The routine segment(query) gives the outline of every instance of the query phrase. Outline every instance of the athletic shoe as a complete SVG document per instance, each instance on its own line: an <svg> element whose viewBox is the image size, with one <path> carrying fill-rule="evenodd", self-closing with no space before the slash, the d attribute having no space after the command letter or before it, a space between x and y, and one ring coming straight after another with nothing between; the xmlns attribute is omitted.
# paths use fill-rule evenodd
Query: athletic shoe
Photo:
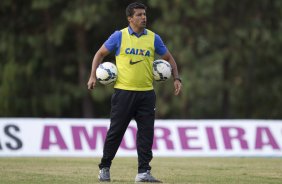
<svg viewBox="0 0 282 184"><path fill-rule="evenodd" d="M102 168L99 172L99 173L98 177L99 181L104 182L109 182L110 180L110 168L104 167L106 168Z"/></svg>
<svg viewBox="0 0 282 184"><path fill-rule="evenodd" d="M144 173L139 173L136 175L135 182L147 182L158 183L162 183L161 181L155 178L151 175L150 170L146 170L148 171Z"/></svg>

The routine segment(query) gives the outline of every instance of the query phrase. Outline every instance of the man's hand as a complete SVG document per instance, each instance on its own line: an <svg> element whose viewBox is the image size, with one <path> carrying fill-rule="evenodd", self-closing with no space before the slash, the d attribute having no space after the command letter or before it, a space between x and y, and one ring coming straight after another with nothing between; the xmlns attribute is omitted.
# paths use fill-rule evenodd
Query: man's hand
<svg viewBox="0 0 282 184"><path fill-rule="evenodd" d="M94 89L94 88L96 84L97 79L96 78L96 70L98 66L103 60L103 58L109 54L110 53L104 45L101 46L101 47L96 53L93 59L92 64L91 72L89 80L87 84L89 90Z"/></svg>
<svg viewBox="0 0 282 184"><path fill-rule="evenodd" d="M96 84L96 78L92 77L90 77L88 82L87 85L89 90L95 89L94 88Z"/></svg>
<svg viewBox="0 0 282 184"><path fill-rule="evenodd" d="M176 96L179 95L180 91L181 93L182 86L181 82L179 80L175 80L174 82L175 92L174 93Z"/></svg>
<svg viewBox="0 0 282 184"><path fill-rule="evenodd" d="M173 75L175 79L178 77L179 77L177 66L175 61L173 57L168 50L167 51L162 57L162 59L163 59L169 62L172 68L172 75ZM175 90L174 94L178 96L181 91L182 87L181 80L175 80L174 81L174 86Z"/></svg>

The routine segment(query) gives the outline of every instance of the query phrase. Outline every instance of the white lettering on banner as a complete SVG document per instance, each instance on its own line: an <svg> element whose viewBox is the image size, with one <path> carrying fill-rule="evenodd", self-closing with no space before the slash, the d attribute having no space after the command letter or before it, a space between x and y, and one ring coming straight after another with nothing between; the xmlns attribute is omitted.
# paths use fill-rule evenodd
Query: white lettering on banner
<svg viewBox="0 0 282 184"><path fill-rule="evenodd" d="M152 148L155 156L258 156L265 156L282 157L282 121L264 120L156 120L155 127L154 143ZM0 118L0 156L63 156L94 157L102 155L104 143L109 125L109 120L105 119L51 119L29 118ZM117 156L136 156L136 135L137 131L136 124L133 120L128 128L125 134L118 151Z"/></svg>

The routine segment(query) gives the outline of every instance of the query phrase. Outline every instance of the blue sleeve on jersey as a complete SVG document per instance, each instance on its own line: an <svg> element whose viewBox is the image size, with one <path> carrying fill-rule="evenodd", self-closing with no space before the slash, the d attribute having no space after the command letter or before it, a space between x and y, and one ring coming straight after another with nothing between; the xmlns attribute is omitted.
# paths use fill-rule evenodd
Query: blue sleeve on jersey
<svg viewBox="0 0 282 184"><path fill-rule="evenodd" d="M105 46L110 52L115 51L116 51L116 55L118 55L120 51L121 39L122 35L121 31L115 31L105 42L104 44Z"/></svg>
<svg viewBox="0 0 282 184"><path fill-rule="evenodd" d="M104 44L107 49L111 52L114 51L116 51L115 55L118 55L120 51L121 39L122 35L121 31L115 31L105 42ZM155 42L154 40L155 51L158 55L162 56L163 55L167 52L167 49L159 35L155 34Z"/></svg>
<svg viewBox="0 0 282 184"><path fill-rule="evenodd" d="M154 40L155 51L158 55L162 56L163 55L167 52L167 49L159 35L155 34L155 42Z"/></svg>

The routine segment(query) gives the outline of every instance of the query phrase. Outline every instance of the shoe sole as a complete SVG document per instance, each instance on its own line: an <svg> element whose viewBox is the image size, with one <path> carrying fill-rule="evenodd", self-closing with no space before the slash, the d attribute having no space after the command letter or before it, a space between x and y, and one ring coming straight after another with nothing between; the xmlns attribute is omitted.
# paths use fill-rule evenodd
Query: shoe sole
<svg viewBox="0 0 282 184"><path fill-rule="evenodd" d="M144 181L140 180L142 181L135 181L135 183L145 183L143 182L150 183L162 183L162 181L154 181L142 180Z"/></svg>
<svg viewBox="0 0 282 184"><path fill-rule="evenodd" d="M103 180L99 179L100 182L110 182L112 180L108 179L110 180Z"/></svg>
<svg viewBox="0 0 282 184"><path fill-rule="evenodd" d="M108 179L102 179L98 176L99 181L102 182L110 182L112 180Z"/></svg>

